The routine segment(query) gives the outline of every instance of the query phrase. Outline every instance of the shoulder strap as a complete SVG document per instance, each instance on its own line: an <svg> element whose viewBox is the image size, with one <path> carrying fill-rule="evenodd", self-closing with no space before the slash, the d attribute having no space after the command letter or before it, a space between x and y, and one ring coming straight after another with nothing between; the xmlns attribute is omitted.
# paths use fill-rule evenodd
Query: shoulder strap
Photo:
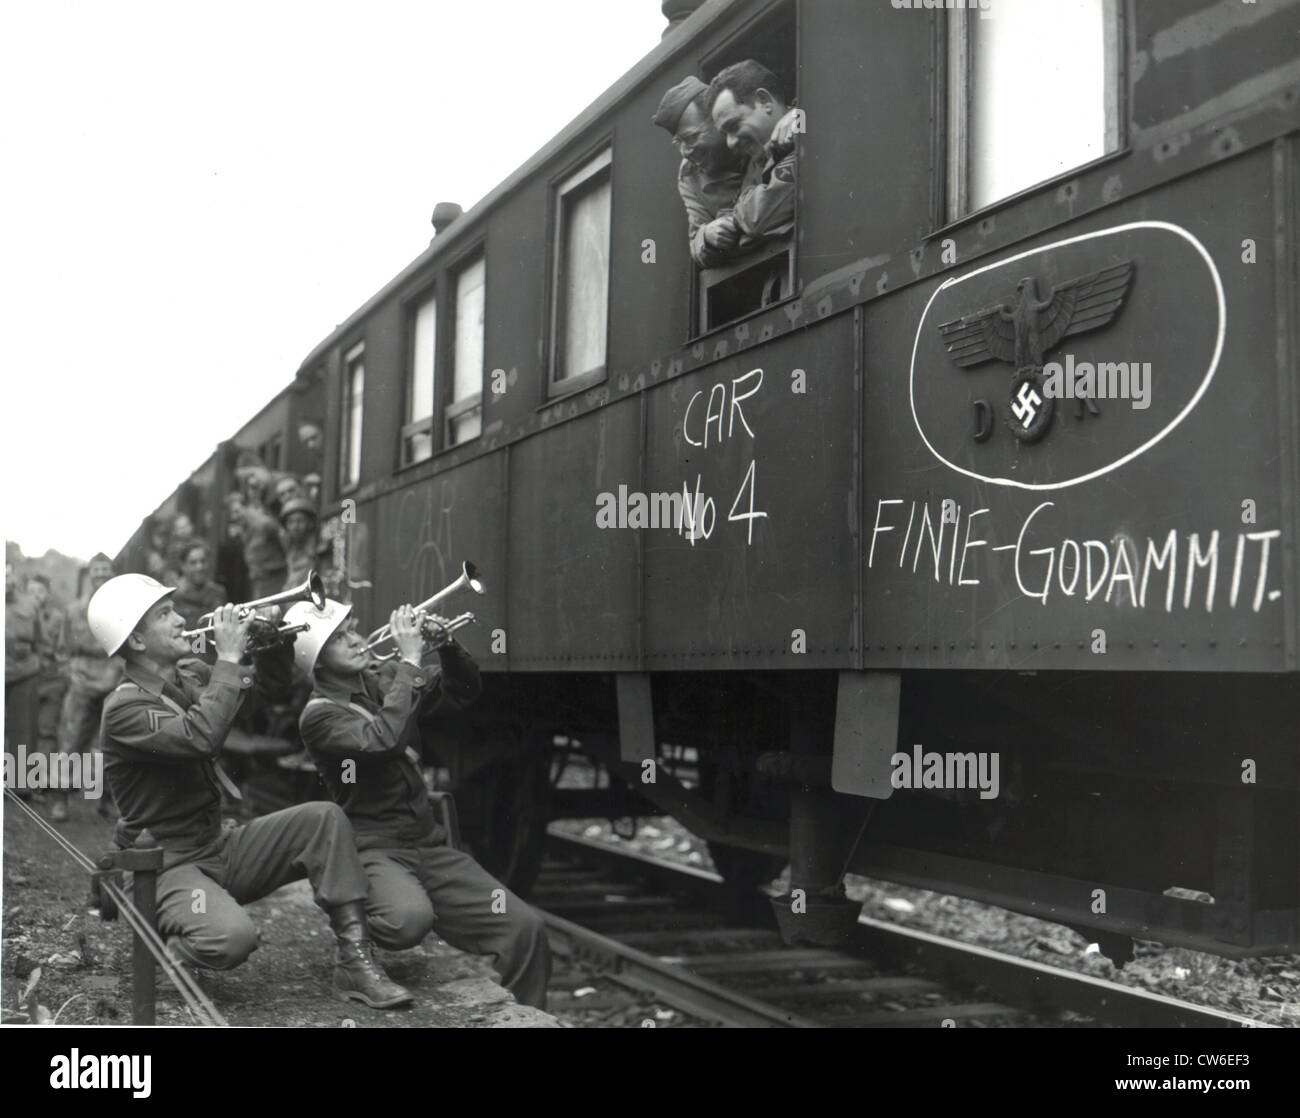
<svg viewBox="0 0 1300 1118"><path fill-rule="evenodd" d="M377 728L379 716L354 703L344 703L338 700L323 696L313 696L304 707L304 713L315 704L318 706L322 704L334 706L356 713L366 719L372 726ZM406 757L419 768L421 762L420 754L408 745L404 751Z"/></svg>
<svg viewBox="0 0 1300 1118"><path fill-rule="evenodd" d="M313 696L304 707L304 712L314 705L326 704L344 709L359 715L366 719L372 726L376 725L379 716L357 704L349 702L345 703L339 700L323 696Z"/></svg>

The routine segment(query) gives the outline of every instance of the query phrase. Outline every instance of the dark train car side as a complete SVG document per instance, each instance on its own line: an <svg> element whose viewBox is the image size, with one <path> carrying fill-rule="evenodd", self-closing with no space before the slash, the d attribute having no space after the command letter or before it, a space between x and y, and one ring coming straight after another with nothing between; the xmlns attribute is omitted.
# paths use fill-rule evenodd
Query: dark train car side
<svg viewBox="0 0 1300 1118"><path fill-rule="evenodd" d="M1244 954L1296 947L1298 765L1287 734L1297 712L1295 292L1300 68L1290 52L1300 4L1082 4L1084 25L1040 23L1026 5L934 11L881 3L712 0L481 204L438 233L430 248L308 356L298 377L325 394L326 495L363 620L430 595L473 558L490 587L465 642L489 673L486 698L461 718L430 725L427 747L455 785L466 822L492 866L519 883L529 876L538 827L554 812L601 814L644 802L677 815L714 843L725 869L743 878L789 856L795 884L832 896L842 866L977 896L1095 929ZM795 233L725 269L692 267L666 137L649 123L664 88L747 56L765 60L804 114ZM555 735L598 758L630 787L556 797L546 778ZM1030 46L1075 68L1055 83L1079 115L1053 124L1051 94L1010 81ZM666 742L699 751L699 782L680 784L662 762Z"/></svg>

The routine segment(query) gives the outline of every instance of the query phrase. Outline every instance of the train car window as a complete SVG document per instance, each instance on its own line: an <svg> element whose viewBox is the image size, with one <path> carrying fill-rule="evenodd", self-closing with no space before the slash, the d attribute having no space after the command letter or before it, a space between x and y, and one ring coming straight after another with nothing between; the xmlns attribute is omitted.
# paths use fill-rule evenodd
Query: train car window
<svg viewBox="0 0 1300 1118"><path fill-rule="evenodd" d="M271 437L263 446L260 453L264 464L271 470L279 470L283 468L282 455L282 438L278 434Z"/></svg>
<svg viewBox="0 0 1300 1118"><path fill-rule="evenodd" d="M410 465L428 459L433 453L433 425L437 311L436 296L431 294L416 305L410 319L411 338L405 423L402 429L402 465Z"/></svg>
<svg viewBox="0 0 1300 1118"><path fill-rule="evenodd" d="M947 219L951 221L1115 151L1120 147L1119 104L1120 0L1085 0L1069 4L1044 4L1039 0L999 0L987 19L982 12L954 9L948 13L949 158Z"/></svg>
<svg viewBox="0 0 1300 1118"><path fill-rule="evenodd" d="M357 345L346 353L343 381L342 426L340 445L339 488L345 490L355 486L360 478L362 420L365 370L364 365L364 345Z"/></svg>
<svg viewBox="0 0 1300 1118"><path fill-rule="evenodd" d="M567 392L603 378L605 372L608 314L612 151L608 148L558 185L555 197L556 248L553 283L551 393Z"/></svg>
<svg viewBox="0 0 1300 1118"><path fill-rule="evenodd" d="M482 387L484 360L485 300L485 258L480 254L473 262L460 269L456 279L456 308L452 384L452 399L446 410L445 442L449 447L479 436L482 425Z"/></svg>

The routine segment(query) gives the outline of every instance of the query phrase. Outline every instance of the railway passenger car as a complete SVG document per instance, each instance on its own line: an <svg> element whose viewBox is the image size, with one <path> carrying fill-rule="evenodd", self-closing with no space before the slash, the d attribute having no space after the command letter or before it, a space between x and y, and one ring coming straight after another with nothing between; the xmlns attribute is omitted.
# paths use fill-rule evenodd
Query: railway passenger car
<svg viewBox="0 0 1300 1118"><path fill-rule="evenodd" d="M427 748L457 789L463 821L490 866L522 885L536 866L538 829L554 814L620 814L637 802L677 816L710 841L725 875L752 882L786 859L811 904L798 933L809 941L834 936L844 868L982 899L1084 928L1121 959L1132 935L1233 955L1298 950L1298 604L1297 196L1300 177L1300 5L1293 0L1106 0L1068 5L999 0L945 6L882 0L708 0L679 24L642 61L309 353L297 375L324 403L326 510L346 538L360 617L373 620L450 582L471 558L490 589L465 640L489 681L476 707L428 726ZM689 257L673 152L650 118L668 86L752 56L773 69L802 113L795 231L726 268L698 270ZM555 790L548 779L557 740L598 760L618 779L610 789ZM671 763L684 746L698 755L698 780L682 781Z"/></svg>
<svg viewBox="0 0 1300 1118"><path fill-rule="evenodd" d="M226 519L222 503L225 496L240 489L237 472L242 455L263 464L271 472L285 471L301 477L319 472L322 462L322 434L323 400L318 386L298 378L282 389L225 441L145 518L114 558L118 571L143 570L144 557L150 547L150 528L156 521L168 524L180 513L189 517L198 535L209 543L214 555L225 536Z"/></svg>

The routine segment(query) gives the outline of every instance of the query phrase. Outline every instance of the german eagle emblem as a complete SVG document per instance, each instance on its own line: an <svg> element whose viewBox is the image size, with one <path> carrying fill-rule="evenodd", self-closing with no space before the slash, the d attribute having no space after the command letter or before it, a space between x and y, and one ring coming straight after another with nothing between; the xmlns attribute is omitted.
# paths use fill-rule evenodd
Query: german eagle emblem
<svg viewBox="0 0 1300 1118"><path fill-rule="evenodd" d="M964 369L994 360L1011 364L1015 370L1006 420L1016 438L1024 442L1035 442L1047 432L1056 402L1043 389L1044 356L1066 337L1107 326L1115 317L1124 303L1134 272L1133 261L1124 261L1058 284L1041 300L1035 278L1026 276L1017 284L1015 302L994 305L937 326L940 337L956 364ZM988 427L975 435L980 442L989 435ZM1090 399L1086 404L1095 413L1095 406Z"/></svg>

